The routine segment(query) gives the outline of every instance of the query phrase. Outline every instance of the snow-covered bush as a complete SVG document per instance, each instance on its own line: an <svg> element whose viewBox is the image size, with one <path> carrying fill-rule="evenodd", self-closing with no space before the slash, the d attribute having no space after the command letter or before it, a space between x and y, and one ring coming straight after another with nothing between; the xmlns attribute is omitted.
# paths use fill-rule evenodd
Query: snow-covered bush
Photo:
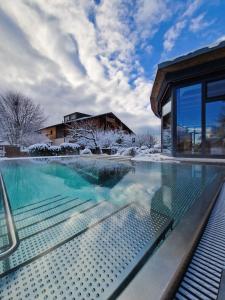
<svg viewBox="0 0 225 300"><path fill-rule="evenodd" d="M79 154L80 145L76 143L63 143L59 145L61 154Z"/></svg>
<svg viewBox="0 0 225 300"><path fill-rule="evenodd" d="M92 153L90 149L86 148L80 151L81 156L82 155L91 155Z"/></svg>
<svg viewBox="0 0 225 300"><path fill-rule="evenodd" d="M50 146L49 149L49 154L55 156L56 155L60 155L61 154L61 150L59 146Z"/></svg>
<svg viewBox="0 0 225 300"><path fill-rule="evenodd" d="M37 143L39 144L35 144L28 147L28 150L31 155L36 156L36 155L38 156L49 155L49 145L41 143Z"/></svg>

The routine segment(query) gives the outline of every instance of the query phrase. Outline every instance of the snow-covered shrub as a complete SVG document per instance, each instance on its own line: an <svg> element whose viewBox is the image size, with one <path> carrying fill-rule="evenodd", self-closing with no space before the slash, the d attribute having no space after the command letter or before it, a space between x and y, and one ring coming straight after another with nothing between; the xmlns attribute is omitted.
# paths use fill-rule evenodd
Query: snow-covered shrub
<svg viewBox="0 0 225 300"><path fill-rule="evenodd" d="M39 144L35 144L28 147L28 150L31 155L36 156L36 155L39 156L49 155L49 145L45 144L37 143Z"/></svg>
<svg viewBox="0 0 225 300"><path fill-rule="evenodd" d="M79 154L80 145L76 143L63 143L59 146L60 148L61 155L62 154Z"/></svg>
<svg viewBox="0 0 225 300"><path fill-rule="evenodd" d="M122 148L118 149L117 153L116 153L117 155L128 156L135 156L137 154L137 150L136 147L130 147L128 148Z"/></svg>
<svg viewBox="0 0 225 300"><path fill-rule="evenodd" d="M160 150L161 152L161 144L158 143L154 145L153 148L156 149Z"/></svg>
<svg viewBox="0 0 225 300"><path fill-rule="evenodd" d="M148 147L143 145L144 146L140 146L142 147L139 149L144 150L150 149Z"/></svg>
<svg viewBox="0 0 225 300"><path fill-rule="evenodd" d="M49 149L49 153L54 156L57 155L59 155L61 152L61 150L59 146L50 146Z"/></svg>
<svg viewBox="0 0 225 300"><path fill-rule="evenodd" d="M82 155L91 155L92 153L90 149L86 148L80 151L81 156Z"/></svg>

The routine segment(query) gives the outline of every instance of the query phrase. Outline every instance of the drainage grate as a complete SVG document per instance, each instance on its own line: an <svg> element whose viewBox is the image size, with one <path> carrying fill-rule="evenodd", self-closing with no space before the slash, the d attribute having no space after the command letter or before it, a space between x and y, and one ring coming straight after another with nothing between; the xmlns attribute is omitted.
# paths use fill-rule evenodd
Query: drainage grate
<svg viewBox="0 0 225 300"><path fill-rule="evenodd" d="M155 211L146 209L136 204L131 204L105 219L100 223L80 235L34 261L3 277L0 281L0 298L9 300L40 299L105 299L116 296L121 288L130 280L135 273L142 262L144 257L152 252L171 226L171 220L167 217Z"/></svg>
<svg viewBox="0 0 225 300"><path fill-rule="evenodd" d="M225 265L225 202L220 196L213 210L208 223L205 229L202 237L195 251L190 264L181 283L175 298L176 300L191 299L217 299L219 291L221 278L223 269Z"/></svg>

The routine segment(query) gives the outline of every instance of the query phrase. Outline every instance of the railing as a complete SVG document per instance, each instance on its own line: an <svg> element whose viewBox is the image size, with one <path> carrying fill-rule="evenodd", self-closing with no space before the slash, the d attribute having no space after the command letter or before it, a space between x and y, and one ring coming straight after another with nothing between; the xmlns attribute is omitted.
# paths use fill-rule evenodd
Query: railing
<svg viewBox="0 0 225 300"><path fill-rule="evenodd" d="M13 252L15 251L19 244L19 241L17 233L15 227L14 221L12 215L11 209L4 182L1 172L0 173L0 188L2 191L2 199L4 207L5 213L6 224L8 232L10 247L5 250L4 252L0 253L0 260L4 259L8 256Z"/></svg>

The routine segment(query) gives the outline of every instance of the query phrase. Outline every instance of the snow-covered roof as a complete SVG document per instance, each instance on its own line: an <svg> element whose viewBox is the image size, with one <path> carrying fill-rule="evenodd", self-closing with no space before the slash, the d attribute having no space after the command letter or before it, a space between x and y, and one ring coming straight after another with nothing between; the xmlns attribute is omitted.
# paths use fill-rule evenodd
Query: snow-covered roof
<svg viewBox="0 0 225 300"><path fill-rule="evenodd" d="M0 140L0 146L9 145L11 145L6 141Z"/></svg>
<svg viewBox="0 0 225 300"><path fill-rule="evenodd" d="M108 112L106 113L95 115L93 115L85 117L80 118L66 122L66 124L73 123L79 121L85 120L92 119L100 117L109 115L113 115L116 118L121 122L123 123L126 128L127 126L127 128L130 132L135 133L123 122L112 112ZM60 123L52 125L46 126L48 127L40 128L40 130L41 130L56 126L64 125L65 123L63 122L61 123Z"/></svg>

